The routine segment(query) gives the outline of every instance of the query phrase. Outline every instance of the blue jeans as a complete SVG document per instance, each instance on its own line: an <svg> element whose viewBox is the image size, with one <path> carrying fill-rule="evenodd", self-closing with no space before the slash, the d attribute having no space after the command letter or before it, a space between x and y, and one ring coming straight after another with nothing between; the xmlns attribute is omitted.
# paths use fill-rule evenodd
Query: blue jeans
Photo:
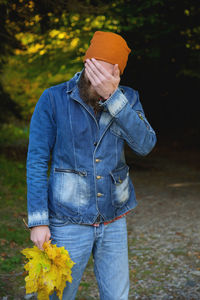
<svg viewBox="0 0 200 300"><path fill-rule="evenodd" d="M63 294L63 300L74 300L81 280L82 275L90 257L91 253L92 253L94 261L94 270L98 285L101 300L127 300L129 291L129 276L128 257L127 236L126 217L122 217L122 218L106 225L101 223L98 227L95 227L90 225L68 224L61 226L50 225L52 243L56 243L58 247L63 246L67 249L72 260L76 263L72 269L72 276L73 278L72 283L67 283L66 287ZM58 299L55 293L49 298L52 300Z"/></svg>

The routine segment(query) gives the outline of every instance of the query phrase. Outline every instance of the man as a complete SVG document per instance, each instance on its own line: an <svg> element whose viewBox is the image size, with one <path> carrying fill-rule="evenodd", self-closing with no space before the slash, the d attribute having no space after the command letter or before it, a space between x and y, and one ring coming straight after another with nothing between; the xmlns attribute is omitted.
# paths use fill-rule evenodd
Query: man
<svg viewBox="0 0 200 300"><path fill-rule="evenodd" d="M28 223L31 230L31 240L41 249L44 242L50 239L59 246L65 246L75 264L72 270L73 282L67 284L63 294L63 300L74 299L84 270L92 252L94 263L94 269L100 293L100 299L111 300L127 300L129 289L129 276L127 242L126 219L125 215L137 205L133 186L129 176L129 168L126 164L124 154L124 140L139 155L146 155L151 151L156 142L155 133L146 119L139 98L138 92L128 87L118 85L126 65L130 51L124 39L116 33L96 31L84 58L84 69L67 82L46 89L40 97L31 120L29 145L27 161L28 211ZM47 172L51 153L52 155L50 176L47 182ZM57 299L55 294L50 299Z"/></svg>

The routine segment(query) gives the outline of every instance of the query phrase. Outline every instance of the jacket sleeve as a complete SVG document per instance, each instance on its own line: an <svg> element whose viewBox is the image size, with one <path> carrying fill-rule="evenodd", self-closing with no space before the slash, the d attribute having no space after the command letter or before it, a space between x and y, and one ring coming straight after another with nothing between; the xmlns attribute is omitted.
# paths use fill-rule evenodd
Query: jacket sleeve
<svg viewBox="0 0 200 300"><path fill-rule="evenodd" d="M31 119L28 151L26 168L27 166L27 195L28 217L28 226L30 227L42 225L49 225L48 208L48 177L47 173L48 169L48 163L50 159L50 155L55 139L55 121L53 117L53 112L52 105L48 89L44 91L36 105L34 112Z"/></svg>
<svg viewBox="0 0 200 300"><path fill-rule="evenodd" d="M118 133L128 144L135 153L139 155L144 156L148 154L152 150L156 143L156 135L153 129L149 123L146 118L141 104L139 98L138 92L128 87L128 93L123 93L119 87L105 102L100 101L100 105L104 106L107 111L111 114L119 128Z"/></svg>

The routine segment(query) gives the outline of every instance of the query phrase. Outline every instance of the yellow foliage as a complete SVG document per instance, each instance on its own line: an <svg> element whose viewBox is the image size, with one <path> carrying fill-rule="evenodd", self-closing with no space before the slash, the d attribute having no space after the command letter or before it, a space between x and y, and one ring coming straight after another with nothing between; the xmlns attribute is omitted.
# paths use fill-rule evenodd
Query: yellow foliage
<svg viewBox="0 0 200 300"><path fill-rule="evenodd" d="M48 300L50 295L55 291L60 300L62 299L63 291L66 285L66 281L72 282L71 269L75 263L71 259L67 250L63 247L58 247L55 245L52 245L50 241L43 244L44 251L40 250L35 246L32 248L27 248L22 250L22 254L24 254L29 261L27 263L24 267L28 274L25 278L26 284L26 294L37 292L38 294L38 300Z"/></svg>
<svg viewBox="0 0 200 300"><path fill-rule="evenodd" d="M80 17L80 15L78 14L73 15L71 16L71 20L75 22L79 21Z"/></svg>
<svg viewBox="0 0 200 300"><path fill-rule="evenodd" d="M33 1L29 1L28 5L30 9L31 8L34 8L34 2Z"/></svg>
<svg viewBox="0 0 200 300"><path fill-rule="evenodd" d="M75 48L77 45L79 41L79 38L75 38L71 41L70 46L73 48Z"/></svg>
<svg viewBox="0 0 200 300"><path fill-rule="evenodd" d="M19 55L23 52L21 50L17 49L15 49L15 54L17 55Z"/></svg>
<svg viewBox="0 0 200 300"><path fill-rule="evenodd" d="M31 45L27 50L28 53L37 53L38 51L39 50L43 48L44 46L38 43Z"/></svg>
<svg viewBox="0 0 200 300"><path fill-rule="evenodd" d="M91 29L91 27L85 26L83 28L84 31L90 31Z"/></svg>
<svg viewBox="0 0 200 300"><path fill-rule="evenodd" d="M187 9L184 10L185 15L189 16L190 15L190 11Z"/></svg>
<svg viewBox="0 0 200 300"><path fill-rule="evenodd" d="M46 53L46 51L47 50L43 49L39 52L40 54L41 55L42 55Z"/></svg>
<svg viewBox="0 0 200 300"><path fill-rule="evenodd" d="M65 38L65 32L62 32L58 34L58 38L61 39Z"/></svg>
<svg viewBox="0 0 200 300"><path fill-rule="evenodd" d="M38 15L35 15L34 18L35 22L39 22L41 19L42 18Z"/></svg>
<svg viewBox="0 0 200 300"><path fill-rule="evenodd" d="M56 36L60 33L60 31L55 29L51 30L49 33L50 37L54 38Z"/></svg>

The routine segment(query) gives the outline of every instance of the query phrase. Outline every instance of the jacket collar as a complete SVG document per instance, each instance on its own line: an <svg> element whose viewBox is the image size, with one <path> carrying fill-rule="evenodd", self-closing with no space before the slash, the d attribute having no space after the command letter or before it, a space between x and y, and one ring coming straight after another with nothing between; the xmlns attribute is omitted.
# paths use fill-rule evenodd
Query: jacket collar
<svg viewBox="0 0 200 300"><path fill-rule="evenodd" d="M83 68L81 71L76 73L70 80L66 82L66 91L67 93L72 92L72 91L77 85L79 79L83 71Z"/></svg>
<svg viewBox="0 0 200 300"><path fill-rule="evenodd" d="M66 93L70 94L70 98L77 101L84 106L86 110L90 112L91 116L92 115L94 119L96 117L93 115L93 111L91 107L88 105L86 103L80 96L79 91L78 84L77 84L83 71L83 68L81 71L76 73L72 79L67 82L66 81L67 87Z"/></svg>

